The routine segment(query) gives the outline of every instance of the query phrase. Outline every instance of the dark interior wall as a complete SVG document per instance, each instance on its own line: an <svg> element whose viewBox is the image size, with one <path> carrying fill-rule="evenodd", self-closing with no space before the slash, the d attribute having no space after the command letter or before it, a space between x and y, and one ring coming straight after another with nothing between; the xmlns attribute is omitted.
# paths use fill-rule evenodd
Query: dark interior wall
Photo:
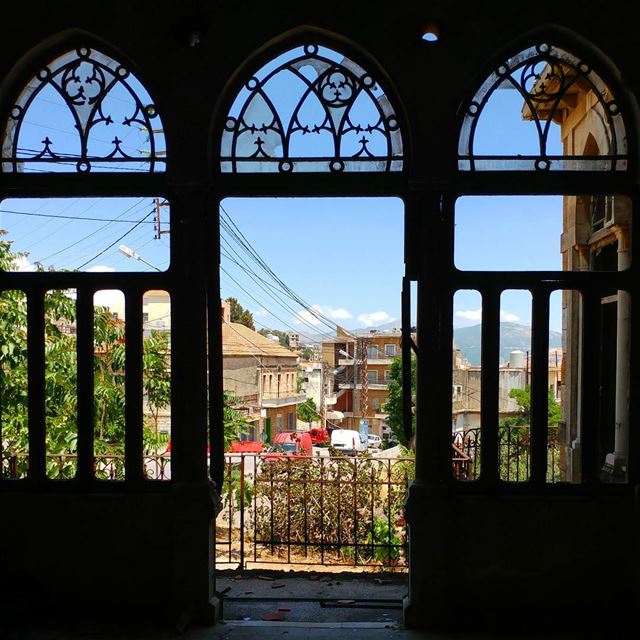
<svg viewBox="0 0 640 640"><path fill-rule="evenodd" d="M204 279L199 276L216 249L202 244L203 225L217 189L210 154L213 116L228 84L247 58L284 33L308 25L345 37L344 50L361 49L380 65L395 88L406 117L411 160L406 185L451 189L455 182L459 103L473 91L507 43L532 29L550 23L571 30L601 50L617 66L629 95L640 92L639 37L628 3L587 0L578 4L542 0L528 7L512 2L415 2L403 0L375 7L356 2L240 2L44 2L13 3L0 43L0 108L9 106L19 85L39 66L30 56L44 43L55 52L67 32L76 42L79 29L105 42L113 56L120 52L149 90L162 115L170 158L167 180L183 225L172 242L175 271L171 283L181 290L175 304L183 321L173 326L176 343L182 346L173 425L184 441L177 465L182 467L184 482L170 489L86 494L59 491L53 487L21 489L0 483L0 573L0 583L9 584L12 576L27 575L28 589L40 585L58 607L152 608L161 613L180 612L191 603L203 610L212 595L209 528L214 504L201 472L189 471L204 441L204 357L192 345L204 344ZM411 524L417 544L412 545L412 590L409 617L415 626L444 621L451 602L470 596L477 603L534 610L548 603L550 592L562 604L569 589L579 589L583 608L603 603L603 584L625 585L624 595L634 595L636 559L635 517L631 500L601 495L573 501L528 495L515 501L496 495L457 497L445 488L425 485L413 492ZM421 26L435 18L442 26L442 40L434 46L419 41ZM422 469L435 465L433 449L420 449ZM448 393L451 381L442 375L431 393ZM187 44L189 32L199 32L201 44L193 48ZM417 428L424 434L432 426L422 418ZM6 181L0 173L0 195L7 197ZM632 110L627 123L636 124L637 112Z"/></svg>

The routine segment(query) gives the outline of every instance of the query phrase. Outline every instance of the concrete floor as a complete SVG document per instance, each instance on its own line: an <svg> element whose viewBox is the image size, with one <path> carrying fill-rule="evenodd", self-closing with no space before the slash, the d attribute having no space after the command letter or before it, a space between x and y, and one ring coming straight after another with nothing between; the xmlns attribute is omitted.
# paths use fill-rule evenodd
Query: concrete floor
<svg viewBox="0 0 640 640"><path fill-rule="evenodd" d="M402 628L402 610L395 607L406 592L406 575L342 574L312 574L289 576L284 572L263 572L218 575L217 587L227 598L223 606L224 622L212 627L188 625L184 628L155 628L153 621L133 625L117 625L106 618L100 621L84 622L72 627L54 623L29 624L28 620L19 628L3 629L0 619L0 640L174 640L255 640L325 640L467 640L519 639L538 640L583 640L590 636L547 633L526 634L526 623L519 629L496 633L446 633L410 631ZM261 619L264 613L274 612L286 607L282 621L265 621ZM343 599L348 606L319 606L320 599L329 605ZM637 636L625 636L621 629L609 636L618 639ZM382 599L388 600L389 607L377 608ZM364 608L363 604L375 604L376 608ZM607 637L600 634L592 637Z"/></svg>

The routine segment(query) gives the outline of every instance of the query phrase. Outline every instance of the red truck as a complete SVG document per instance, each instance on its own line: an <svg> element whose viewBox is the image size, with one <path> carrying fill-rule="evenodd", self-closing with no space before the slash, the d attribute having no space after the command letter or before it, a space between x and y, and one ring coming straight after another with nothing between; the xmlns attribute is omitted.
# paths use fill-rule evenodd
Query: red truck
<svg viewBox="0 0 640 640"><path fill-rule="evenodd" d="M273 439L273 450L267 453L262 456L265 460L272 461L284 458L289 456L298 458L303 457L312 457L312 441L309 432L284 431L276 434Z"/></svg>

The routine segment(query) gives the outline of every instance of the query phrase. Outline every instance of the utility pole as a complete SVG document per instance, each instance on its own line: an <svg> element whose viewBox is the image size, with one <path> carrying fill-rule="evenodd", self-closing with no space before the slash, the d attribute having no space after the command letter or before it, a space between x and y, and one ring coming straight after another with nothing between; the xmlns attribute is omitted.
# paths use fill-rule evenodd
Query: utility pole
<svg viewBox="0 0 640 640"><path fill-rule="evenodd" d="M154 201L155 212L154 225L154 239L160 239L162 235L170 233L170 229L162 230L161 225L161 207L169 206L169 202L165 200L161 202L159 198L155 198Z"/></svg>
<svg viewBox="0 0 640 640"><path fill-rule="evenodd" d="M359 337L357 340L357 359L360 363L361 394L360 395L360 410L361 418L365 418L368 414L368 379L367 375L368 353L368 339L364 337Z"/></svg>

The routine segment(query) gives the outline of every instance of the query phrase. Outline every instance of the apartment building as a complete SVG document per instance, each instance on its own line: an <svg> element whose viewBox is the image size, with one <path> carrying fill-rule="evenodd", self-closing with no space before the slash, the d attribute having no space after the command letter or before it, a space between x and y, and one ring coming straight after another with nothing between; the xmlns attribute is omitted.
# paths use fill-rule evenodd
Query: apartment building
<svg viewBox="0 0 640 640"><path fill-rule="evenodd" d="M394 359L401 354L401 333L400 329L380 330L372 330L365 334L352 334L338 327L336 337L323 340L322 349L322 359L333 373L331 388L328 395L335 396L335 402L332 407L334 415L343 415L342 420L336 420L337 425L343 428L359 429L361 420L366 419L370 433L382 435L386 416L383 407L388 397L388 387L391 365Z"/></svg>

